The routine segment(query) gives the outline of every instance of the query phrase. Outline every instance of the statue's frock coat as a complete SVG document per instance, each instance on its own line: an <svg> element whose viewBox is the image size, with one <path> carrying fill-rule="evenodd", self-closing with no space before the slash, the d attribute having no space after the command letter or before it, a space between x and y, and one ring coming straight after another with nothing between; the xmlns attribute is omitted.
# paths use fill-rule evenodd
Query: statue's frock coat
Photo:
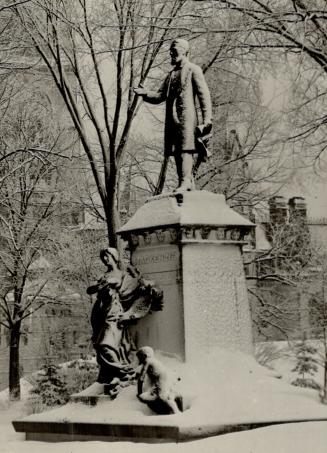
<svg viewBox="0 0 327 453"><path fill-rule="evenodd" d="M175 152L196 152L195 139L195 128L198 123L208 123L212 121L212 108L209 90L201 68L195 64L188 61L179 69L173 69L168 75L158 91L148 91L144 98L145 101L153 104L157 104L166 101L165 136L165 155L171 155ZM197 118L196 103L196 98L198 99L203 119Z"/></svg>

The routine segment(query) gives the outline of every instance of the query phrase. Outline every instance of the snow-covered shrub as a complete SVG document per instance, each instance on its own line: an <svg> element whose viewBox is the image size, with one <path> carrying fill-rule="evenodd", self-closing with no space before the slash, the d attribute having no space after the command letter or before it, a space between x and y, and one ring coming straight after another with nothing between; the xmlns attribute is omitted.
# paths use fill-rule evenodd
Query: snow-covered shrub
<svg viewBox="0 0 327 453"><path fill-rule="evenodd" d="M317 348L308 343L304 338L302 341L298 343L295 347L296 361L297 359L296 365L292 371L300 375L296 379L291 382L292 385L307 388L312 388L316 390L320 390L320 385L312 377L317 373L318 369L317 352Z"/></svg>
<svg viewBox="0 0 327 453"><path fill-rule="evenodd" d="M270 369L273 369L272 362L273 362L286 356L285 348L281 347L278 342L260 342L255 345L255 357L257 362L261 365Z"/></svg>
<svg viewBox="0 0 327 453"><path fill-rule="evenodd" d="M83 390L96 381L98 374L98 366L95 362L82 360L75 360L67 364L66 372L66 376L67 388L70 394L77 393Z"/></svg>
<svg viewBox="0 0 327 453"><path fill-rule="evenodd" d="M36 384L33 388L31 393L32 399L33 412L37 412L44 407L50 407L64 404L68 400L69 396L65 379L62 374L60 366L52 364L46 364L43 369L38 372L36 379Z"/></svg>
<svg viewBox="0 0 327 453"><path fill-rule="evenodd" d="M48 364L41 370L37 373L31 393L31 410L33 413L38 412L42 412L50 407L62 405L68 402L70 397L73 393L77 393L84 389L96 381L98 370L97 364L91 361L76 360L60 365Z"/></svg>

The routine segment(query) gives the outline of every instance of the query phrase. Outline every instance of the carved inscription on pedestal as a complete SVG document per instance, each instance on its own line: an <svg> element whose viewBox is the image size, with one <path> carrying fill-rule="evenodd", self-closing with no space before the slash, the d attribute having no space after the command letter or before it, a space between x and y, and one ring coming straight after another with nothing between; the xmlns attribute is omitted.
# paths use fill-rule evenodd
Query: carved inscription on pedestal
<svg viewBox="0 0 327 453"><path fill-rule="evenodd" d="M179 265L179 250L177 246L168 246L166 247L154 247L141 249L137 249L134 253L132 257L132 264L138 268L142 273L148 273L146 274L161 272L173 271L178 269Z"/></svg>
<svg viewBox="0 0 327 453"><path fill-rule="evenodd" d="M184 349L184 320L182 297L182 274L180 266L180 250L178 245L152 241L150 245L141 243L133 252L131 258L132 264L136 266L147 279L155 281L158 286L163 290L164 296L164 309L159 313L152 313L150 319L141 320L138 324L137 339L138 347L151 344L154 348L177 354L183 358L185 354Z"/></svg>

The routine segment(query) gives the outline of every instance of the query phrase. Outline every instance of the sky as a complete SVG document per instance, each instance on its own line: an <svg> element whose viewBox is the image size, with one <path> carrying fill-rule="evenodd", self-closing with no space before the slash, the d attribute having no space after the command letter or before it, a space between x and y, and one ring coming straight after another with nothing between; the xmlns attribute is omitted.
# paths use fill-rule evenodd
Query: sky
<svg viewBox="0 0 327 453"><path fill-rule="evenodd" d="M281 189L279 194L288 199L295 196L301 196L306 199L308 212L308 217L317 218L327 217L327 174L321 173L317 175L311 167L310 169L297 170L295 174L290 178L288 183ZM272 75L267 73L261 82L263 99L263 103L268 106L272 111L277 113L283 111L287 105L289 94L289 83L283 75L283 73Z"/></svg>

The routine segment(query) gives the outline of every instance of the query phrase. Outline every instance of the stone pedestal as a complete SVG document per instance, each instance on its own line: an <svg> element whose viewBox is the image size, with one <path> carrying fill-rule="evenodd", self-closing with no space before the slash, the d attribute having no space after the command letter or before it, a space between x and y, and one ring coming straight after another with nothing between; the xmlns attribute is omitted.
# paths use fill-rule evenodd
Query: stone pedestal
<svg viewBox="0 0 327 453"><path fill-rule="evenodd" d="M138 322L136 342L139 347L149 345L153 348L176 354L186 361L216 346L237 350L248 353L252 353L252 328L241 251L241 247L254 225L227 206L224 196L202 191L193 191L182 193L161 195L148 200L118 233L129 242L131 253L131 261L147 278L155 281L164 290L164 307L162 312L155 313Z"/></svg>

